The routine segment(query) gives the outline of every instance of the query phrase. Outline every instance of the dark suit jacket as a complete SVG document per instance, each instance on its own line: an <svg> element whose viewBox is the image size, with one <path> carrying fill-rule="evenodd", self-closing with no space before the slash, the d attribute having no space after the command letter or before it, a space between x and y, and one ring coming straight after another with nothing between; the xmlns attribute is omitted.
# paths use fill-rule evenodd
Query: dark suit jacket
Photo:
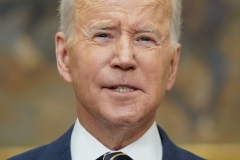
<svg viewBox="0 0 240 160"><path fill-rule="evenodd" d="M37 148L21 154L13 157L8 160L71 160L70 145L71 136L73 128L73 125L67 132L58 139L55 141L51 143ZM201 160L203 159L193 154L178 147L170 140L165 132L158 126L158 130L161 137L163 148L163 159L161 160Z"/></svg>

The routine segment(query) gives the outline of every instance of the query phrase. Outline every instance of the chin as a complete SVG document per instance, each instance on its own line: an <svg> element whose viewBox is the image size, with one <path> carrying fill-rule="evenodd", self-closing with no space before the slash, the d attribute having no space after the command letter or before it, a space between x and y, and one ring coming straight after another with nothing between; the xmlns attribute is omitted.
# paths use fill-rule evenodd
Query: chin
<svg viewBox="0 0 240 160"><path fill-rule="evenodd" d="M137 104L133 105L132 104L122 105L116 104L114 105L107 105L103 108L100 109L98 114L100 115L105 122L113 126L124 127L133 127L139 125L143 123L151 123L155 117L154 110L155 112L155 109L150 107L147 108L148 105L141 105Z"/></svg>
<svg viewBox="0 0 240 160"><path fill-rule="evenodd" d="M112 117L114 116L110 116L106 121L112 125L112 126L121 127L133 127L138 125L144 122L145 121L144 117L146 116L143 117L139 116L139 113L137 117L136 114L132 115L128 115L124 114L126 115L119 115Z"/></svg>

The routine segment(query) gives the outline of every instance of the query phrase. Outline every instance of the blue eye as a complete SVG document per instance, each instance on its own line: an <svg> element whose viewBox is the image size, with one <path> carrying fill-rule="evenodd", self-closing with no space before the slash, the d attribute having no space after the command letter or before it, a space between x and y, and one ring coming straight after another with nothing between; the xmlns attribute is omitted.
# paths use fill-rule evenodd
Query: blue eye
<svg viewBox="0 0 240 160"><path fill-rule="evenodd" d="M105 38L110 37L106 34L100 34L96 35L96 37Z"/></svg>
<svg viewBox="0 0 240 160"><path fill-rule="evenodd" d="M147 37L141 37L140 40L145 41L151 41L153 40Z"/></svg>
<svg viewBox="0 0 240 160"><path fill-rule="evenodd" d="M137 46L148 47L154 47L158 45L157 43L157 39L156 37L158 36L152 35L149 33L146 35L147 34L136 35L136 37L134 41L135 41L135 44L139 45Z"/></svg>
<svg viewBox="0 0 240 160"><path fill-rule="evenodd" d="M106 44L112 42L112 41L114 37L113 38L112 34L108 33L100 33L102 32L95 34L93 38L94 41L99 43L100 44Z"/></svg>

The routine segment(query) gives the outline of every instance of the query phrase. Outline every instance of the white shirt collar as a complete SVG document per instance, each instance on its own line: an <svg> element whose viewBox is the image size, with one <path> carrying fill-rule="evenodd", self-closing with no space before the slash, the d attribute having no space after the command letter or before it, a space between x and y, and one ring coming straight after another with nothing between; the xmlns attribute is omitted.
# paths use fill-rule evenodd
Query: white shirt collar
<svg viewBox="0 0 240 160"><path fill-rule="evenodd" d="M108 152L113 152L107 148L96 139L89 133L86 131L84 127L80 124L78 118L75 124L71 138L71 144L70 144L72 160L86 159L87 160L94 160L101 156L102 155ZM155 160L161 160L162 158L162 145L160 136L157 127L156 122L153 123L153 124L145 134L136 141L130 144L124 148L120 150L119 151L123 152L135 160L144 160L148 159Z"/></svg>

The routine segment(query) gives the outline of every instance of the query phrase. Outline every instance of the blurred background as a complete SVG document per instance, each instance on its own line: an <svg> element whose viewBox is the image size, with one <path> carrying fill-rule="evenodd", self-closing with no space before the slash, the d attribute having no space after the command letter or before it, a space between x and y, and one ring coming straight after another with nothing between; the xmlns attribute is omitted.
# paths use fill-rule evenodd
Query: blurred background
<svg viewBox="0 0 240 160"><path fill-rule="evenodd" d="M240 144L240 138L240 26L240 0L203 0L199 1L183 0L183 7L182 50L178 76L174 87L171 92L167 93L164 102L158 110L157 121L165 130L174 142L181 145L190 144ZM59 75L56 67L54 37L58 29L58 0L0 0L0 147L6 147L21 146L25 147L38 146L53 141L66 131L76 120L74 96L72 86L63 81Z"/></svg>

